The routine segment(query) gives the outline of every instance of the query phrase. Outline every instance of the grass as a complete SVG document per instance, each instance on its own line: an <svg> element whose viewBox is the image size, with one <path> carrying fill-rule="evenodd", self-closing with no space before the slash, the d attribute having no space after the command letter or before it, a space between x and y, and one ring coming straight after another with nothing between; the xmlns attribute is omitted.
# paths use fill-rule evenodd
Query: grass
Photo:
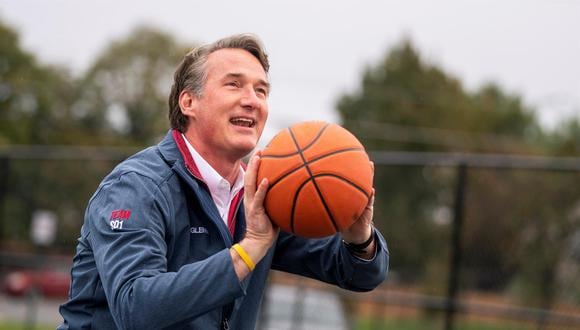
<svg viewBox="0 0 580 330"><path fill-rule="evenodd" d="M57 327L53 325L40 324L39 326L37 323L36 327L32 328L28 327L24 322L8 322L0 321L0 330L21 330L25 329L30 330L34 329L35 330L49 330L47 329L53 330Z"/></svg>
<svg viewBox="0 0 580 330"><path fill-rule="evenodd" d="M368 319L366 320L359 320L356 324L355 330L420 330L443 329L443 326L441 320L435 319L431 320L427 319L389 319L378 321L373 321ZM529 325L511 323L511 322L484 323L475 321L458 321L455 325L455 330L530 330L535 328Z"/></svg>

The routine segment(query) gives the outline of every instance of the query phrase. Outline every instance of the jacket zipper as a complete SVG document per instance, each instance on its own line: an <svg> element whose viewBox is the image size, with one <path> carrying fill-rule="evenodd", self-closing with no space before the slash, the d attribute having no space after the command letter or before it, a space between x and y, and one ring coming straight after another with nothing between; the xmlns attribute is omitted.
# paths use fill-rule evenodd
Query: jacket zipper
<svg viewBox="0 0 580 330"><path fill-rule="evenodd" d="M224 330L230 330L230 328L229 321L227 317L224 317L222 320L221 326L222 325L221 329Z"/></svg>

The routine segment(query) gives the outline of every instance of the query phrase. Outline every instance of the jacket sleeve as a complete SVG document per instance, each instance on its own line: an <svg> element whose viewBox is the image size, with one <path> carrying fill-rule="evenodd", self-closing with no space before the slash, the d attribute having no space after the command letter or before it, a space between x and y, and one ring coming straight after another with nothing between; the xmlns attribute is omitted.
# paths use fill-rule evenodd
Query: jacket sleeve
<svg viewBox="0 0 580 330"><path fill-rule="evenodd" d="M298 237L288 233L281 232L276 247L272 268L312 278L336 285L342 288L354 291L370 291L383 282L387 275L389 262L389 252L385 240L379 231L375 229L376 253L372 260L364 260L352 255L346 248L339 234L324 239L309 239Z"/></svg>
<svg viewBox="0 0 580 330"><path fill-rule="evenodd" d="M167 272L167 246L165 241L167 224L173 217L173 209L162 191L163 186L159 187L148 178L135 173L129 173L100 188L87 209L86 220L90 228L89 237L100 277L112 315L118 327L124 329L162 328L188 320L229 303L236 298L245 294L244 284L239 282L235 273L229 251L225 249L205 259L183 266L176 272Z"/></svg>

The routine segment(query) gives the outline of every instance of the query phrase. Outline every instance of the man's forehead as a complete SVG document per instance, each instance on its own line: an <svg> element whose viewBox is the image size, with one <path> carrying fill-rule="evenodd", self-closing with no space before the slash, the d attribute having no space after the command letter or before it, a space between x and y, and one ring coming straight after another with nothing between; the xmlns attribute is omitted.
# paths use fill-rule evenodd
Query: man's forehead
<svg viewBox="0 0 580 330"><path fill-rule="evenodd" d="M229 71L233 67L237 67L237 71L242 74L245 69L260 70L266 77L266 73L260 61L253 55L249 52L243 49L231 48L228 48L217 50L209 54L207 64L209 69L225 71Z"/></svg>

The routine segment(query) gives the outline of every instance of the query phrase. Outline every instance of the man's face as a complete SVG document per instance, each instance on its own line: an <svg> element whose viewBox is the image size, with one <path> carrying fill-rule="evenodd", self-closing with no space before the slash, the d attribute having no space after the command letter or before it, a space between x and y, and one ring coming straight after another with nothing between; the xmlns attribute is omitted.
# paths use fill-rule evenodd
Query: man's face
<svg viewBox="0 0 580 330"><path fill-rule="evenodd" d="M267 76L259 61L247 51L240 49L224 49L213 52L209 55L206 68L207 75L201 97L194 96L192 111L187 134L192 136L196 143L196 148L202 155L208 153L237 160L242 158L254 149L262 133L268 114L268 103L269 85Z"/></svg>

